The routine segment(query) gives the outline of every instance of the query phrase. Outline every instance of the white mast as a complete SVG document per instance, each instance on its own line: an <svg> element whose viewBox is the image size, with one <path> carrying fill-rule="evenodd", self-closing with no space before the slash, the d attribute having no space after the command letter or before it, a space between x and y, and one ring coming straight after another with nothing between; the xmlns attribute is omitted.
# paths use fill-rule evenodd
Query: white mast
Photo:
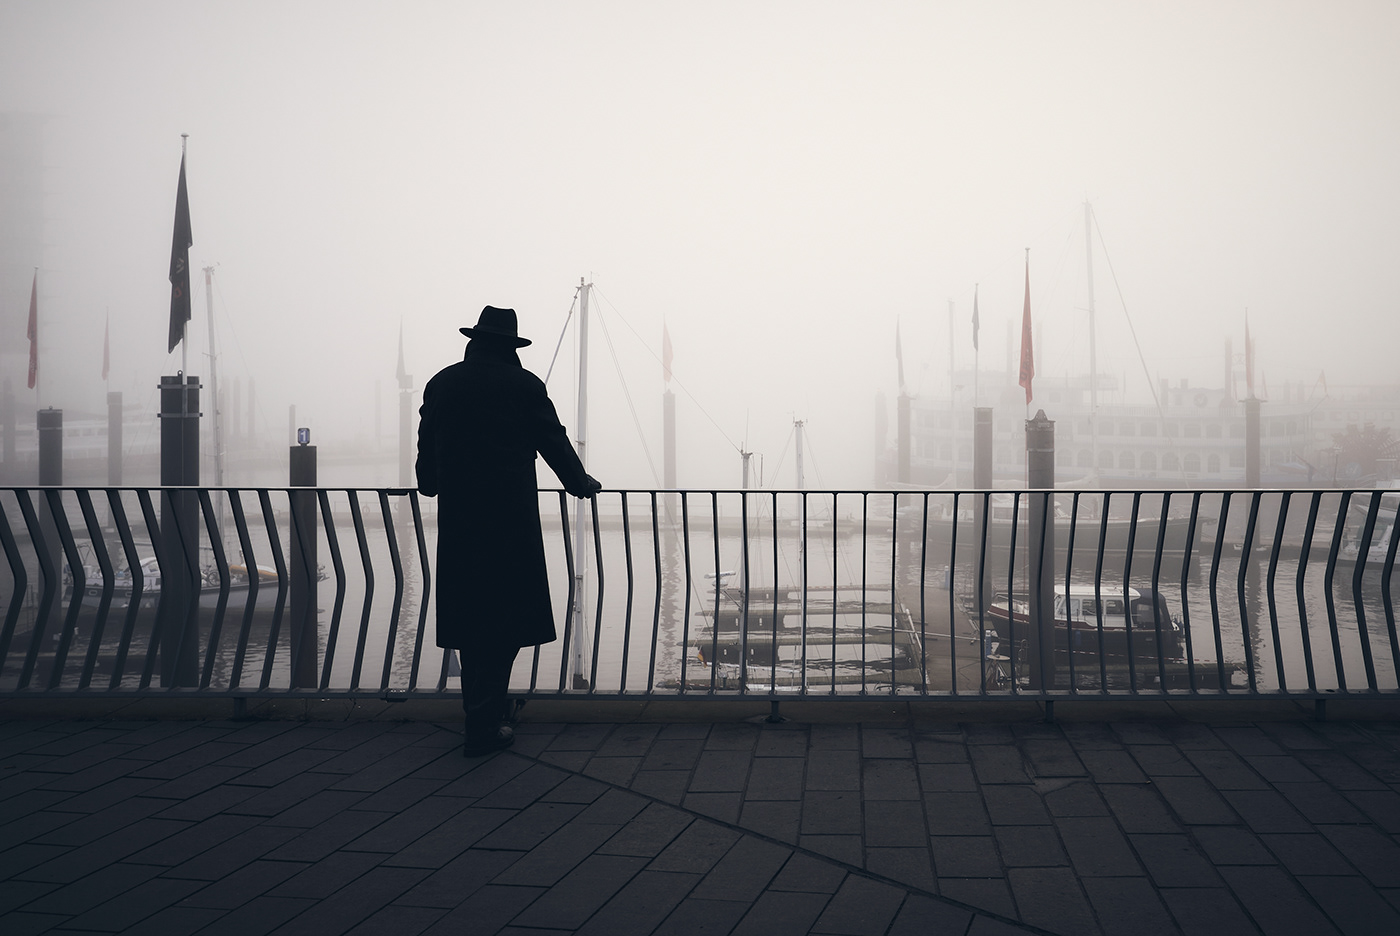
<svg viewBox="0 0 1400 936"><path fill-rule="evenodd" d="M1094 285L1092 259L1092 213L1090 204L1086 199L1085 207L1087 296L1089 323L1090 393L1090 413L1089 417L1091 437L1092 467L1091 472L1093 477L1097 477L1099 465L1098 453L1097 395L1098 391L1097 372Z"/></svg>
<svg viewBox="0 0 1400 936"><path fill-rule="evenodd" d="M574 531L575 535L575 602L572 615L573 634L571 667L573 675L573 688L587 688L590 683L589 677L585 675L585 661L588 657L585 646L588 641L585 591L588 541L585 532L585 499L578 499L575 505ZM576 433L576 449L583 466L587 470L587 374L588 352L588 302L591 285L581 277L579 291L579 319L578 332L579 352Z"/></svg>
<svg viewBox="0 0 1400 936"><path fill-rule="evenodd" d="M214 314L212 294L212 280L213 266L208 266L202 269L205 276L210 382L210 391L212 418L212 434L215 475L214 482L216 487L224 487L224 463L223 426L219 395Z"/></svg>
<svg viewBox="0 0 1400 936"><path fill-rule="evenodd" d="M799 491L805 489L803 454L803 432L805 421L794 419L795 446L796 476L796 486Z"/></svg>

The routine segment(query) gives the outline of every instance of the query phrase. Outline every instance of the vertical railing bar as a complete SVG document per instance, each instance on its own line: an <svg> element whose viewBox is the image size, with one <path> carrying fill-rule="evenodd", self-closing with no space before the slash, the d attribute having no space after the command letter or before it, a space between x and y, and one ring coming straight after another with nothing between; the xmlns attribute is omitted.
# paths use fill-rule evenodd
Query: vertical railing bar
<svg viewBox="0 0 1400 936"><path fill-rule="evenodd" d="M1007 655L1010 661L1010 693L1014 695L1019 694L1020 688L1017 669L1017 647L1015 639L1015 606L1014 591L1016 548L1019 528L1020 491L1012 493L1012 500L1009 534L1007 607ZM1029 611L1029 599L1026 606ZM1026 621L1029 623L1029 613Z"/></svg>
<svg viewBox="0 0 1400 936"><path fill-rule="evenodd" d="M624 628L619 685L619 693L626 694L635 586L635 581L630 530L630 518L628 506L628 491L619 492L622 516L624 553L626 573L626 593L624 617Z"/></svg>
<svg viewBox="0 0 1400 936"><path fill-rule="evenodd" d="M1077 696L1078 690L1075 669L1075 645L1074 619L1072 615L1071 592L1071 580L1073 564L1073 552L1077 526L1077 518L1080 492L1076 491L1072 493L1068 538L1066 546L1065 571L1066 646L1066 655L1068 667L1069 693Z"/></svg>
<svg viewBox="0 0 1400 936"><path fill-rule="evenodd" d="M838 616L837 612L839 591L838 585L839 573L838 520L839 494L833 490L832 495L832 586L831 656L831 665L829 694L833 696L837 693L836 673L837 663L837 628Z"/></svg>
<svg viewBox="0 0 1400 936"><path fill-rule="evenodd" d="M658 649L660 635L660 615L662 600L663 583L661 549L659 529L659 508L657 494L654 490L649 493L655 570L655 586L652 627L649 656L646 693L649 697L654 690ZM686 654L682 648L682 658Z"/></svg>
<svg viewBox="0 0 1400 936"><path fill-rule="evenodd" d="M1309 691L1313 693L1317 692L1313 656L1305 598L1305 576L1322 495L1322 491L1314 491L1311 496L1308 517L1303 536L1295 582L1295 589L1299 613L1300 633Z"/></svg>
<svg viewBox="0 0 1400 936"><path fill-rule="evenodd" d="M48 686L49 691L58 689L62 679L62 673L77 626L83 593L86 589L86 577L62 500L62 489L51 488L46 491L62 550L67 560L72 580L72 592L59 641L50 670Z"/></svg>
<svg viewBox="0 0 1400 936"><path fill-rule="evenodd" d="M1400 680L1400 640L1397 640L1397 631L1392 598L1390 592L1393 569L1397 553L1397 548L1400 544L1400 509L1391 520L1389 543L1382 569L1381 584L1381 592L1392 656L1393 671Z"/></svg>
<svg viewBox="0 0 1400 936"><path fill-rule="evenodd" d="M78 687L81 691L89 688L99 655L111 602L115 588L115 570L106 545L100 521L96 514L89 489L78 489L76 493L85 522L93 552L103 578L102 590L89 639L88 650L80 676ZM74 594L76 600L82 601L75 587ZM0 649L0 662L5 654Z"/></svg>
<svg viewBox="0 0 1400 936"><path fill-rule="evenodd" d="M1257 519L1262 493L1256 490L1251 496L1244 541L1242 546L1239 570L1237 576L1237 590L1241 619L1242 640L1244 647L1249 694L1257 694L1257 685L1253 654L1253 640L1250 632L1245 589L1247 574L1252 558Z"/></svg>
<svg viewBox="0 0 1400 936"><path fill-rule="evenodd" d="M602 549L597 497L589 499L589 503L592 522L593 540L597 581L597 591L594 620L594 635L591 658L591 667L589 675L587 693L592 694L598 690L598 663L602 638L603 606L606 580Z"/></svg>
<svg viewBox="0 0 1400 936"><path fill-rule="evenodd" d="M561 655L558 688L561 695L565 691L568 679L569 662L573 631L574 608L577 592L575 581L575 560L572 547L572 537L568 517L569 513L566 492L558 491L562 536L563 534L567 578L568 582L564 634L561 646ZM535 686L534 673L538 668L540 649L537 644L532 669L532 692Z"/></svg>
<svg viewBox="0 0 1400 936"><path fill-rule="evenodd" d="M808 636L810 601L810 543L808 536L810 525L809 499L807 491L800 491L799 496L801 511L804 543L808 546L802 552L800 559L800 570L802 586L800 613L800 627L798 655L799 663L797 692L804 696L808 694ZM835 570L833 566L833 589L835 582Z"/></svg>
<svg viewBox="0 0 1400 936"><path fill-rule="evenodd" d="M350 690L359 689L367 641L375 581L372 559L370 553L362 512L358 497L358 491L347 490L352 520L354 527L365 580L361 619L356 638L356 644L351 676Z"/></svg>
<svg viewBox="0 0 1400 936"><path fill-rule="evenodd" d="M380 691L389 690L394 651L397 641L400 614L404 590L404 573L393 520L393 512L389 500L388 490L382 488L378 492L385 532L386 542L394 575L395 588L390 617L381 676Z"/></svg>
<svg viewBox="0 0 1400 936"><path fill-rule="evenodd" d="M431 571L428 557L422 515L417 488L409 488L408 493L411 515L413 520L416 546L418 550L418 566L421 571L422 588L419 597L419 615L409 682L409 689L417 689L424 636L427 628L428 603L431 590Z"/></svg>
<svg viewBox="0 0 1400 936"><path fill-rule="evenodd" d="M1225 664L1221 625L1219 613L1217 585L1222 553L1226 535L1228 515L1231 497L1229 491L1221 492L1221 507L1216 529L1216 540L1213 552L1208 588L1212 618L1218 678L1218 692L1227 693L1229 688L1225 673Z"/></svg>
<svg viewBox="0 0 1400 936"><path fill-rule="evenodd" d="M985 491L981 493L982 505L979 548L976 604L978 617L978 653L981 657L979 669L981 695L987 695L986 675L987 663L987 649L985 614L986 608L986 574L989 526L991 506L991 491Z"/></svg>
<svg viewBox="0 0 1400 936"><path fill-rule="evenodd" d="M24 567L24 562L5 510L0 507L0 541L3 545L13 578L13 589L6 611L3 628L0 632L0 672L8 661L9 650L28 586L28 574ZM12 491L17 500L20 496L19 491Z"/></svg>
<svg viewBox="0 0 1400 936"><path fill-rule="evenodd" d="M774 490L771 494L771 514L773 539L773 580L774 592L771 625L771 640L772 662L770 669L770 694L776 694L776 679L779 656L778 634L779 600L778 578L779 570L779 557L778 538L779 534L778 515L778 493ZM807 543L805 525L800 525L799 533L801 546L804 556Z"/></svg>
<svg viewBox="0 0 1400 936"><path fill-rule="evenodd" d="M334 661L347 586L345 569L327 489L323 488L318 491L318 498L336 579L336 591L331 619L329 623L320 683L322 691L328 689Z"/></svg>
<svg viewBox="0 0 1400 936"><path fill-rule="evenodd" d="M199 504L204 517L219 580L219 590L200 679L200 689L208 689L210 684L230 592L230 579L231 575L222 542L222 533L218 525L208 488L201 488L198 493Z"/></svg>
<svg viewBox="0 0 1400 936"><path fill-rule="evenodd" d="M277 574L278 588L259 687L263 691L269 687L277 646L279 640L284 609L289 587L289 575L281 547L268 488L259 488L258 494L266 531ZM286 491L290 510L290 491Z"/></svg>
<svg viewBox="0 0 1400 936"><path fill-rule="evenodd" d="M162 626L162 608L165 602L167 593L165 586L167 579L166 573L169 563L158 518L148 490L138 490L138 497L149 540L156 559L161 582L156 598L155 619L151 628L149 642L138 686L143 690L148 688L153 677L160 642Z"/></svg>
<svg viewBox="0 0 1400 936"><path fill-rule="evenodd" d="M682 531L683 565L683 591L684 595L682 619L682 641L680 693L684 694L688 688L687 667L688 663L691 604L691 594L693 586L689 524L688 519L688 492L680 491ZM717 661L712 657L709 664L712 668L717 665ZM717 616L712 621L713 626L718 627Z"/></svg>
<svg viewBox="0 0 1400 936"><path fill-rule="evenodd" d="M1377 691L1377 683L1369 631L1362 598L1362 584L1374 531L1381 498L1377 491L1370 494L1370 500L1358 546L1353 572L1353 598L1365 672L1369 689L1373 692Z"/></svg>
<svg viewBox="0 0 1400 936"><path fill-rule="evenodd" d="M927 697L928 691L926 649L927 635L927 609L926 594L927 572L928 511L929 492L922 492L922 518L920 528L920 581L919 594L920 628L919 657L921 694ZM949 589L951 594L952 570L952 555L956 547L956 525L955 523L950 544ZM952 644L951 636L953 629L953 622L950 614L949 624L950 642L950 651Z"/></svg>
<svg viewBox="0 0 1400 936"><path fill-rule="evenodd" d="M1201 492L1193 492L1183 553L1180 583L1180 597L1182 612L1183 630L1186 648L1188 685L1188 692L1193 695L1199 694L1195 676L1195 666L1193 640L1188 597L1189 573L1196 532Z"/></svg>
<svg viewBox="0 0 1400 936"><path fill-rule="evenodd" d="M867 609L869 601L868 576L869 528L869 492L862 492L861 564L861 675L860 694L864 696L867 692ZM835 673L833 669L833 682L835 679Z"/></svg>
<svg viewBox="0 0 1400 936"><path fill-rule="evenodd" d="M717 491L711 491L711 519L715 580L715 591L713 607L712 646L713 657L715 664L711 669L711 679L710 692L712 696L716 691L716 685L718 662L718 637L722 584L719 529L720 524ZM748 603L747 588L741 598L742 604L736 616L736 622L741 627L739 640L741 665L741 690L742 688L742 665L744 658Z"/></svg>
<svg viewBox="0 0 1400 936"><path fill-rule="evenodd" d="M1139 691L1136 678L1133 619L1131 601L1131 572L1135 552L1137 527L1140 510L1141 492L1134 490L1131 503L1127 545L1123 574L1123 597L1122 602L1129 685L1129 693L1136 696Z"/></svg>
<svg viewBox="0 0 1400 936"><path fill-rule="evenodd" d="M1111 492L1103 491L1101 505L1099 538L1096 556L1094 583L1096 632L1100 673L1100 694L1107 695L1109 691L1107 672L1107 652L1104 625L1105 615L1101 591L1105 551L1108 537L1108 523L1111 506Z"/></svg>
<svg viewBox="0 0 1400 936"><path fill-rule="evenodd" d="M956 564L960 493L955 489L952 493L952 518L950 540L947 583L948 587L948 625L950 693L955 696L959 694L957 677L956 596ZM924 668L924 694L928 694L927 673L927 654L926 640L921 652L922 664ZM928 523L928 495L925 493L924 514L924 523L925 551L929 534Z"/></svg>
<svg viewBox="0 0 1400 936"><path fill-rule="evenodd" d="M1342 541L1345 534L1345 528L1352 491L1342 491L1333 537L1330 545L1324 580L1324 594L1327 610L1339 691L1347 692L1345 669L1343 662L1333 588L1334 576Z"/></svg>
<svg viewBox="0 0 1400 936"><path fill-rule="evenodd" d="M1266 594L1279 690L1284 693L1288 692L1278 618L1276 596L1276 575L1285 533L1291 499L1291 491L1282 491L1278 511L1278 518L1272 544L1266 581Z"/></svg>
<svg viewBox="0 0 1400 936"><path fill-rule="evenodd" d="M740 491L740 561L742 593L742 603L739 616L739 646L740 650L739 673L739 695L745 694L748 680L747 668L750 597L752 590L748 528L747 491ZM716 514L715 522L716 550L718 555L718 536L719 520ZM717 557L716 564L716 580L719 581L719 561Z"/></svg>
<svg viewBox="0 0 1400 936"><path fill-rule="evenodd" d="M896 695L896 640L898 632L898 623L897 614L899 603L897 592L898 534L898 502L899 494L896 490L891 496L891 570L890 649L890 696Z"/></svg>
<svg viewBox="0 0 1400 936"><path fill-rule="evenodd" d="M229 503L239 541L248 587L229 685L230 690L239 690L246 659L261 581L261 569L257 563L242 502L242 491L232 491Z"/></svg>
<svg viewBox="0 0 1400 936"><path fill-rule="evenodd" d="M40 569L40 576L43 583L29 647L22 666L17 688L24 689L28 687L37 663L38 654L56 595L60 593L61 575L55 567L48 543L27 490L21 495L16 491L18 503L29 531L31 544L36 548L36 556Z"/></svg>

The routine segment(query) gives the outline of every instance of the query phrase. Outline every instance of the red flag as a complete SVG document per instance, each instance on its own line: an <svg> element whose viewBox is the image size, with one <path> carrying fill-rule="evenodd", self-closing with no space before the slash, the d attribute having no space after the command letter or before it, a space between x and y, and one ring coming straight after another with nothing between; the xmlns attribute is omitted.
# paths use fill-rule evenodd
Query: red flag
<svg viewBox="0 0 1400 936"><path fill-rule="evenodd" d="M672 347L667 327L663 321L662 357L663 377L665 383L669 385L672 376L671 369L671 365L673 357Z"/></svg>
<svg viewBox="0 0 1400 936"><path fill-rule="evenodd" d="M1027 406L1032 401L1032 380L1035 374L1032 334L1029 277L1029 263L1027 250L1025 285L1025 293L1023 314L1019 376L1018 384L1025 389Z"/></svg>
<svg viewBox="0 0 1400 936"><path fill-rule="evenodd" d="M38 368L38 334L37 311L37 268L33 280L27 330L27 336L29 341L28 388L32 389L36 387Z"/></svg>
<svg viewBox="0 0 1400 936"><path fill-rule="evenodd" d="M110 322L108 317L105 325L104 332L104 340L102 370L102 378L104 381L108 380L110 360L110 345L109 341L110 333Z"/></svg>

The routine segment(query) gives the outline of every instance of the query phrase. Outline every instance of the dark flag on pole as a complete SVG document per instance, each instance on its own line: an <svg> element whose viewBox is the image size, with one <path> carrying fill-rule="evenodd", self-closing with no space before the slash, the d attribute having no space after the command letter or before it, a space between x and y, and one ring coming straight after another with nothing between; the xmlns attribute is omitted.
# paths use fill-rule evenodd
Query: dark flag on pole
<svg viewBox="0 0 1400 936"><path fill-rule="evenodd" d="M1032 401L1032 381L1035 373L1032 335L1029 278L1029 263L1027 250L1024 303L1021 342L1021 351L1018 383L1025 389L1027 406Z"/></svg>
<svg viewBox="0 0 1400 936"><path fill-rule="evenodd" d="M179 175L169 278L171 285L171 304L168 343L168 352L172 352L184 337L186 324L191 317L189 259L189 249L192 244L191 223L187 195L184 156L182 152Z"/></svg>
<svg viewBox="0 0 1400 936"><path fill-rule="evenodd" d="M33 280L28 316L27 335L29 342L28 381L28 388L32 389L36 387L38 368L38 335L37 312L37 268Z"/></svg>
<svg viewBox="0 0 1400 936"><path fill-rule="evenodd" d="M980 326L980 319L978 307L978 288L975 284L974 291L974 305L972 317L972 341L974 346L974 350L978 351L978 334Z"/></svg>

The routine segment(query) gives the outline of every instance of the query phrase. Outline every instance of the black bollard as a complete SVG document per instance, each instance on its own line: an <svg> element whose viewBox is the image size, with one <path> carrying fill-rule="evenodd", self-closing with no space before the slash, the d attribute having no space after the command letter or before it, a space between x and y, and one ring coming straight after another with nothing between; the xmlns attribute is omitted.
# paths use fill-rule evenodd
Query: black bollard
<svg viewBox="0 0 1400 936"><path fill-rule="evenodd" d="M107 392L108 412L108 486L120 486L122 482L122 392Z"/></svg>
<svg viewBox="0 0 1400 936"><path fill-rule="evenodd" d="M1054 483L1054 460L1055 456L1054 421L1047 418L1042 409L1025 424L1027 452L1028 488L1045 493L1031 493L1029 506L1030 586L1030 626L1027 630L1027 660L1030 689L1035 690L1052 688L1054 684L1054 580L1055 576Z"/></svg>
<svg viewBox="0 0 1400 936"><path fill-rule="evenodd" d="M161 519L162 559L160 597L157 614L162 684L167 687L195 687L198 683L199 645L198 601L199 569L199 505L196 491L169 489L199 486L199 378L182 374L160 378L161 457L162 512Z"/></svg>
<svg viewBox="0 0 1400 936"><path fill-rule="evenodd" d="M318 684L318 624L317 601L318 553L317 499L317 448L309 444L310 434L307 428L297 428L297 443L289 450L289 484L294 488L307 488L290 492L291 522L290 555L290 639L292 658L292 687L297 688L316 688Z"/></svg>

